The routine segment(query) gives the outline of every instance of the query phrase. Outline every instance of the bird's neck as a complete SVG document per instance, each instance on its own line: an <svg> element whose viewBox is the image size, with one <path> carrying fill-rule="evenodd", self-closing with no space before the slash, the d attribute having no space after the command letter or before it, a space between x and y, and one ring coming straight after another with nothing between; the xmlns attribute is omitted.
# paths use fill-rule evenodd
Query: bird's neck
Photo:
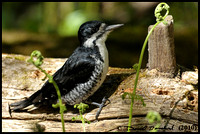
<svg viewBox="0 0 200 134"><path fill-rule="evenodd" d="M84 44L82 45L87 48L91 48L98 47L100 54L104 61L108 61L108 53L105 43L105 39L106 41L107 36L102 37L98 38L93 36L93 37L90 38L86 40Z"/></svg>

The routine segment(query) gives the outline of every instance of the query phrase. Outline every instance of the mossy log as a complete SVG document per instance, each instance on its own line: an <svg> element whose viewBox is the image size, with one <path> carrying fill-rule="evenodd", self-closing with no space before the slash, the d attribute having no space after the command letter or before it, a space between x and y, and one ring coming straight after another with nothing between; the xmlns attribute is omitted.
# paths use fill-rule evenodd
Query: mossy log
<svg viewBox="0 0 200 134"><path fill-rule="evenodd" d="M173 79L155 70L148 71L148 69L143 69L140 73L138 86L137 87L137 94L143 97L146 106L144 107L141 101L137 100L134 103L131 131L136 132L146 132L152 129L155 124L149 124L145 117L149 111L158 111L162 117L161 127L157 131L164 132L162 131L171 132L183 132L185 131L198 132L198 92L195 86L189 82L187 77L181 78L181 74ZM34 131L57 132L61 132L62 128L59 111L60 110L49 107L41 107L37 109L29 108L29 111L16 112L12 112L10 116L8 105L11 103L22 100L41 88L42 84L46 81L42 81L44 74L31 64L26 62L29 56L10 54L2 54L2 132L27 132ZM121 96L124 92L132 92L134 87L135 71L134 69L115 68L110 67L105 81L98 91L89 99L99 102L106 95L108 96L111 102L104 107L99 117L99 121L95 122L95 116L98 108L91 106L83 116L92 123L85 125L87 132L106 132L127 131L130 106L130 99L127 98L123 100ZM64 114L66 132L76 132L83 131L82 124L80 121L72 121L72 117L79 115L78 110L73 108L72 106L67 106L67 110ZM52 74L63 65L66 59L61 59L45 58L42 66L48 73ZM198 80L198 71L188 72L186 73L193 73L197 74L197 78L193 78ZM167 124L167 127L163 127Z"/></svg>

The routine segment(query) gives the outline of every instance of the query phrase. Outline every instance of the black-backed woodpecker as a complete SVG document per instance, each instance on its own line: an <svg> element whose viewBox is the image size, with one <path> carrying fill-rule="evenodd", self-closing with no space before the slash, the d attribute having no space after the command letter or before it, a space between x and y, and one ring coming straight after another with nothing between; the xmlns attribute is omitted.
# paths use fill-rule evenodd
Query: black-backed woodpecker
<svg viewBox="0 0 200 134"><path fill-rule="evenodd" d="M62 102L69 105L73 105L78 104L87 100L101 85L105 79L108 71L109 63L108 52L106 47L105 42L109 33L113 30L124 25L122 24L112 25L108 25L102 22L98 21L88 21L80 26L78 33L78 38L80 42L80 46L75 50L65 63L58 71L53 74L53 78L57 84L60 90ZM10 104L11 110L15 111L23 109L32 104L37 107L45 104L49 104L49 105L57 103L58 99L56 91L53 85L47 81L46 81L42 88L30 96L28 99L14 103ZM105 102L105 97L102 101L103 105L99 105L96 103L90 103L95 104L102 109ZM96 115L96 119L97 119L101 110Z"/></svg>

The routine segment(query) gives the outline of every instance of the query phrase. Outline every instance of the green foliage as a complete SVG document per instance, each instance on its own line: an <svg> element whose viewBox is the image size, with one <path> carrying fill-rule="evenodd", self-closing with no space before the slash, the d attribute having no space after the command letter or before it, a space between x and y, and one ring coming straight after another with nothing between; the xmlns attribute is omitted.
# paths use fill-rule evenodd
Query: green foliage
<svg viewBox="0 0 200 134"><path fill-rule="evenodd" d="M162 118L161 117L159 113L155 111L151 111L147 113L149 114L146 115L146 118L150 124L156 123L156 124L153 130L149 131L152 132L157 132L157 129L155 128L159 128L161 123Z"/></svg>
<svg viewBox="0 0 200 134"><path fill-rule="evenodd" d="M125 92L122 94L122 97L123 101L126 97L127 95L130 100L132 96L132 94L131 93Z"/></svg>
<svg viewBox="0 0 200 134"><path fill-rule="evenodd" d="M65 132L64 119L63 115L64 111L66 111L67 110L64 104L62 104L61 96L60 91L56 83L53 79L53 76L50 75L44 70L40 67L43 63L43 61L44 57L42 55L40 51L35 50L35 52L34 50L31 54L31 58L27 60L29 62L33 64L34 65L43 72L46 76L47 77L49 78L49 83L52 83L54 86L56 90L58 97L59 103L55 104L52 104L52 107L56 108L60 107L60 112L61 116L62 126L63 132Z"/></svg>
<svg viewBox="0 0 200 134"><path fill-rule="evenodd" d="M79 104L75 104L74 107L75 108L79 109L79 112L83 114L86 110L86 109L90 107L86 104L82 103Z"/></svg>
<svg viewBox="0 0 200 134"><path fill-rule="evenodd" d="M167 16L169 13L169 9L170 7L165 3L162 3L158 4L155 10L154 14L156 18L156 21L159 22L164 21L164 20ZM163 11L164 8L166 11L166 13L164 17L162 16L164 15L161 15L162 10Z"/></svg>
<svg viewBox="0 0 200 134"><path fill-rule="evenodd" d="M152 111L148 112L148 113L146 117L147 120L148 118L148 122L151 124L155 122L161 122L161 118L162 119L159 113L155 111Z"/></svg>
<svg viewBox="0 0 200 134"><path fill-rule="evenodd" d="M143 58L144 53L148 39L150 35L156 26L160 23L164 21L164 20L167 16L169 12L169 6L165 3L162 3L158 4L156 8L154 13L155 13L156 20L157 22L149 32L144 42L141 52L138 65L137 64L133 66L135 70L136 67L137 71L134 85L134 89L132 94L125 92L122 96L123 100L128 94L129 98L131 97L131 103L129 116L128 131L129 132L130 132L132 119L132 114L134 99L137 99L142 101L144 107L146 104L144 102L143 98L141 96L137 95L136 96L136 91L138 79L139 77L139 73L141 66ZM161 14L161 10L162 12L164 8L166 11L166 13L164 17ZM165 24L167 23L165 22L164 22Z"/></svg>
<svg viewBox="0 0 200 134"><path fill-rule="evenodd" d="M133 100L140 100L141 101L143 106L147 106L146 105L144 102L143 97L139 96L141 95L136 95L135 93L134 97L131 93L125 92L122 94L122 98L123 100L128 96L129 99L133 98Z"/></svg>
<svg viewBox="0 0 200 134"><path fill-rule="evenodd" d="M137 63L133 65L133 69L137 70L138 66L138 63Z"/></svg>
<svg viewBox="0 0 200 134"><path fill-rule="evenodd" d="M75 103L74 108L80 109L79 110L80 115L75 117L72 117L72 121L79 120L83 121L82 122L83 127L83 131L86 132L85 129L85 123L86 121L89 125L90 124L90 120L89 122L86 118L83 117L83 113L85 112L88 107L89 109L89 106L88 105L81 102L80 104L76 104Z"/></svg>
<svg viewBox="0 0 200 134"><path fill-rule="evenodd" d="M35 50L35 51L32 52L31 55L30 59L28 59L28 63L29 62L33 64L37 67L41 66L43 63L43 61L44 57L42 56L40 51ZM38 59L35 60L32 58L36 57Z"/></svg>

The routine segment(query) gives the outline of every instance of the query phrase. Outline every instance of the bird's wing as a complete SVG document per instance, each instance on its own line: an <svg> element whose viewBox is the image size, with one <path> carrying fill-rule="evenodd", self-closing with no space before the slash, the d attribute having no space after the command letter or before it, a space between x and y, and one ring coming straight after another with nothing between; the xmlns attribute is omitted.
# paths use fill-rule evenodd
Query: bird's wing
<svg viewBox="0 0 200 134"><path fill-rule="evenodd" d="M89 53L79 52L75 52L77 53L73 53L73 55L69 57L69 58L65 64L63 65L61 69L54 74L54 79L58 84L59 85L63 87L63 89L68 90L68 91L64 91L65 93L74 88L77 84L87 82L91 75L94 70L95 66L95 61L92 57L91 58Z"/></svg>
<svg viewBox="0 0 200 134"><path fill-rule="evenodd" d="M58 86L62 96L67 94L70 91L78 84L86 82L90 78L95 67L95 60L88 55L89 54L79 53L74 53L74 54L70 56L63 66L53 75L53 78L56 83ZM43 86L41 90L42 90L41 94L33 101L43 100L45 98L49 99L47 100L55 99L53 100L57 99L57 94L55 89L53 85L47 81Z"/></svg>
<svg viewBox="0 0 200 134"><path fill-rule="evenodd" d="M53 78L54 80L57 84L60 90L62 96L66 94L74 88L77 84L86 82L90 78L95 67L95 62L94 58L91 57L91 51L88 52L88 51L81 49L76 49L74 53L70 56L63 66L55 73L54 72ZM57 98L57 95L53 86L53 84L52 84L47 81L43 86L41 89L42 91L42 97L39 98L55 98Z"/></svg>

